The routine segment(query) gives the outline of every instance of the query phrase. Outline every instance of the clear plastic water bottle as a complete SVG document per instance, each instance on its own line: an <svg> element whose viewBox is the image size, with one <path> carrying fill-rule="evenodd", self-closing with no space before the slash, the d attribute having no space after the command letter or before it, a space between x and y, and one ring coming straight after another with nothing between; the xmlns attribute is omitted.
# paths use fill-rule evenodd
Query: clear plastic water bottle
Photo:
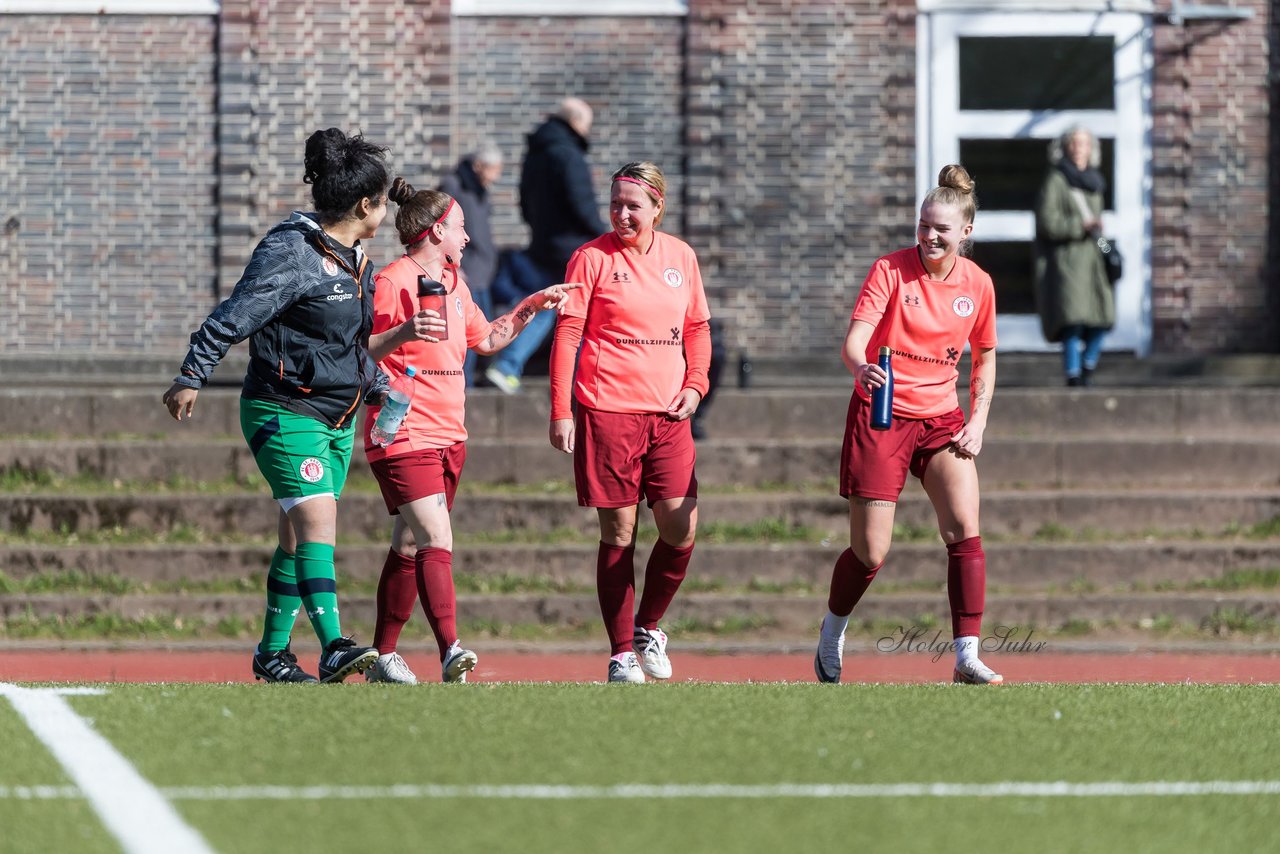
<svg viewBox="0 0 1280 854"><path fill-rule="evenodd" d="M392 381L390 390L370 431L370 437L373 443L381 447L386 447L391 444L410 407L414 393L414 378L417 370L411 366L407 366L404 375Z"/></svg>
<svg viewBox="0 0 1280 854"><path fill-rule="evenodd" d="M871 412L870 425L873 430L888 430L892 423L893 381L893 376L891 362L891 348L886 346L879 349L877 362L879 366L886 374L886 382L871 392Z"/></svg>

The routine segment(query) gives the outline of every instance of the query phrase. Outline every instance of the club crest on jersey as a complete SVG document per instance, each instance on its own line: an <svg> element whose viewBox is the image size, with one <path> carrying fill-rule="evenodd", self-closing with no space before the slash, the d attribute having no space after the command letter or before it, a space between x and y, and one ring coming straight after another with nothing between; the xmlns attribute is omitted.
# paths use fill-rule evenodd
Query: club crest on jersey
<svg viewBox="0 0 1280 854"><path fill-rule="evenodd" d="M956 315L963 318L971 315L975 309L974 301L969 296L959 296L953 302L952 307Z"/></svg>
<svg viewBox="0 0 1280 854"><path fill-rule="evenodd" d="M324 467L322 462L316 458L312 457L304 460L299 467L299 474L302 479L310 483L315 483L321 480L324 474Z"/></svg>
<svg viewBox="0 0 1280 854"><path fill-rule="evenodd" d="M455 310L459 317L464 317L464 312L463 305L460 297L455 297Z"/></svg>
<svg viewBox="0 0 1280 854"><path fill-rule="evenodd" d="M338 265L333 259L325 257L322 263L325 273L329 275L336 275L338 272Z"/></svg>
<svg viewBox="0 0 1280 854"><path fill-rule="evenodd" d="M675 268L667 268L663 274L664 281L670 288L679 288L683 283L683 277L680 271Z"/></svg>

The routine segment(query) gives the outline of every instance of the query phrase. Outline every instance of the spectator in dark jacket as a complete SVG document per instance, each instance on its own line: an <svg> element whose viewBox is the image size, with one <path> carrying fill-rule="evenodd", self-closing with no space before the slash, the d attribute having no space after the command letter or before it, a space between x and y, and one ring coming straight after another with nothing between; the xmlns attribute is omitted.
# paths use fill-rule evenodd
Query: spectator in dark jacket
<svg viewBox="0 0 1280 854"><path fill-rule="evenodd" d="M561 281L571 254L580 246L609 230L601 217L586 156L593 115L590 105L578 98L566 98L557 111L529 135L520 183L520 203L522 215L532 234L527 251L500 270L494 285L495 296L513 300ZM486 378L505 393L517 393L525 365L555 325L555 314L544 312L535 316L517 339L499 355L486 372Z"/></svg>
<svg viewBox="0 0 1280 854"><path fill-rule="evenodd" d="M462 274L475 302L487 317L492 315L493 300L490 291L498 266L498 253L492 236L491 217L492 204L489 189L501 175L503 167L502 153L495 143L486 141L473 153L463 158L452 173L444 177L438 189L456 200L463 212L470 241L461 262ZM475 351L468 350L463 367L466 386L472 386L476 359Z"/></svg>

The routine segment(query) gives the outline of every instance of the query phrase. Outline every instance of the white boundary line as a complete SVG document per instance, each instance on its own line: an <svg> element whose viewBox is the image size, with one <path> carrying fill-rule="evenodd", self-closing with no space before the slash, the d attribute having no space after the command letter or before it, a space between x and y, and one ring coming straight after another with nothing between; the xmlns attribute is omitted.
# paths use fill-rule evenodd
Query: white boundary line
<svg viewBox="0 0 1280 854"><path fill-rule="evenodd" d="M359 799L516 799L525 800L634 799L682 799L705 798L744 799L794 798L801 799L842 799L947 797L1111 797L1280 794L1280 780L1187 782L1170 781L1073 783L1063 782L1002 782L983 784L925 783L873 784L796 784L750 785L718 784L585 786L579 785L442 785L263 787L198 787L165 789L166 796L175 799L225 800L263 799L296 800Z"/></svg>
<svg viewBox="0 0 1280 854"><path fill-rule="evenodd" d="M847 784L798 784L752 785L716 784L587 786L570 785L452 785L171 787L160 790L170 800L228 801L255 800L509 799L526 800L674 799L718 798L723 799L848 799L1010 797L1035 798L1084 797L1132 797L1280 795L1280 780L1243 781L1047 782ZM81 797L73 786L0 787L0 798L53 799Z"/></svg>
<svg viewBox="0 0 1280 854"><path fill-rule="evenodd" d="M71 709L62 694L100 694L105 692L94 689L31 689L0 682L0 696L6 696L35 735L54 756L74 783L76 787L32 787L13 790L18 796L45 797L50 793L81 792L127 854L167 854L176 850L193 854L213 854L213 850L195 830L185 823L167 799L139 773L112 745Z"/></svg>

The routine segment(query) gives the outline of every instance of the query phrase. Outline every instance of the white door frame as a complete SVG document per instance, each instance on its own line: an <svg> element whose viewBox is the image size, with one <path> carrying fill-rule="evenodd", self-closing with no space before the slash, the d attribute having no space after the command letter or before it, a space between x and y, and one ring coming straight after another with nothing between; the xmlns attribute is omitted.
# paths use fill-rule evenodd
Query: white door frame
<svg viewBox="0 0 1280 854"><path fill-rule="evenodd" d="M1104 234L1115 239L1125 258L1124 276L1116 285L1116 326L1107 337L1107 348L1148 355L1151 345L1150 253L1151 191L1151 25L1149 16L1130 12L1102 12L1026 13L992 7L989 11L922 11L917 18L917 199L933 187L940 167L958 161L961 138L1041 138L1047 141L1080 123L1097 135L1115 139L1114 209L1103 213ZM962 111L959 107L959 37L964 36L1078 36L1110 34L1115 38L1115 109L1111 111ZM1031 240L1034 236L1034 214L1030 211L981 212L975 223L975 240ZM997 315L997 329L1001 350L1030 351L1057 349L1043 340L1036 315Z"/></svg>

